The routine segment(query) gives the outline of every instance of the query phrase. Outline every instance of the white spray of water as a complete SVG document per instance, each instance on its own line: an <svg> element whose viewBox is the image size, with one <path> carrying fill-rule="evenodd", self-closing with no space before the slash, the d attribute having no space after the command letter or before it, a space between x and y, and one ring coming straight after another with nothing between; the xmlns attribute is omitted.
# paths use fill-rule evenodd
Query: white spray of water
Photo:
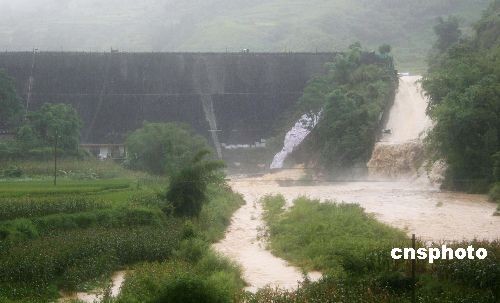
<svg viewBox="0 0 500 303"><path fill-rule="evenodd" d="M288 155L292 153L295 148L301 144L304 139L308 136L311 131L317 124L321 115L321 111L320 113L315 115L305 114L301 116L301 117L292 128L290 131L288 131L285 137L283 149L275 155L269 169L279 169L283 167L284 162Z"/></svg>

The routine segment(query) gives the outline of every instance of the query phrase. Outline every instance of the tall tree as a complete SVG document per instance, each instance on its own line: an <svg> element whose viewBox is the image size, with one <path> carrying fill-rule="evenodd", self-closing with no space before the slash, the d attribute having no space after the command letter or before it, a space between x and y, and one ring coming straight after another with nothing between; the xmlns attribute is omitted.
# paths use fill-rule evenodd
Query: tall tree
<svg viewBox="0 0 500 303"><path fill-rule="evenodd" d="M13 80L9 77L3 69L0 69L0 128L10 128L14 126L19 122L22 115L22 111L23 107L21 101L17 96Z"/></svg>
<svg viewBox="0 0 500 303"><path fill-rule="evenodd" d="M488 186L498 178L495 168L500 166L500 90L500 45L497 39L491 39L491 33L500 33L500 6L497 0L485 14L476 27L476 34L472 39L460 41L450 46L440 54L439 60L431 61L429 72L423 81L423 86L430 98L428 112L435 123L434 127L429 137L429 147L440 157L446 160L449 165L444 186L448 188L475 192L487 190ZM450 35L438 35L438 45L446 46L456 38L456 21L445 27L441 21L438 28L445 28L444 32L451 32ZM451 37L451 38L443 42L443 37Z"/></svg>
<svg viewBox="0 0 500 303"><path fill-rule="evenodd" d="M446 20L441 17L438 18L437 23L434 27L434 31L437 36L437 40L434 46L437 49L442 52L446 51L449 47L458 42L462 34L460 27L460 19L455 16L449 16L447 20Z"/></svg>
<svg viewBox="0 0 500 303"><path fill-rule="evenodd" d="M79 146L80 134L82 123L76 111L72 106L65 104L47 104L42 105L40 110L28 114L26 123L19 128L17 136L20 141L28 148L44 147L48 147L52 146L57 135L59 148L67 152L76 152Z"/></svg>
<svg viewBox="0 0 500 303"><path fill-rule="evenodd" d="M175 173L188 163L198 151L210 148L204 138L195 134L193 130L187 125L175 123L145 123L143 127L135 131L129 135L126 141L128 152L128 163L131 168L148 171L155 174L166 174L171 175Z"/></svg>
<svg viewBox="0 0 500 303"><path fill-rule="evenodd" d="M172 177L168 191L166 195L167 200L173 204L174 208L174 213L179 216L195 217L198 216L204 203L208 201L207 190L208 184L221 180L220 170L224 167L224 162L203 159L211 152L203 150L195 155L188 165L183 168Z"/></svg>

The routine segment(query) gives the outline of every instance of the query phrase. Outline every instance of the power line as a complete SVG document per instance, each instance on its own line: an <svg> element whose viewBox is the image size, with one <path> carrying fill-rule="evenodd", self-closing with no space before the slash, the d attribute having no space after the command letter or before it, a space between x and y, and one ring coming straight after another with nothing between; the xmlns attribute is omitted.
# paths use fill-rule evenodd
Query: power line
<svg viewBox="0 0 500 303"><path fill-rule="evenodd" d="M221 93L107 93L103 96L118 96L122 97L127 96L171 96L175 97L190 96L245 96L268 96L291 95L302 95L303 92L296 91L298 92L280 92L258 93L233 93L229 92ZM37 96L97 96L101 94L97 92L95 93L32 93L32 95ZM240 100L229 100L232 101L242 101ZM181 99L176 101L182 101Z"/></svg>

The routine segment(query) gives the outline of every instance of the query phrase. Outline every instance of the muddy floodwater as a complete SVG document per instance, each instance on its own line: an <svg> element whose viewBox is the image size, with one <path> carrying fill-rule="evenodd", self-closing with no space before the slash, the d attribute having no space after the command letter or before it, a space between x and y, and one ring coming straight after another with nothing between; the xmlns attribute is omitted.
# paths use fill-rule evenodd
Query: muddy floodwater
<svg viewBox="0 0 500 303"><path fill-rule="evenodd" d="M58 301L59 303L68 302L73 301L71 300L76 300L87 303L92 303L101 302L104 297L104 291L100 289L90 292L86 292L64 293L62 294L62 298ZM123 285L127 271L117 271L112 275L111 279L110 296L114 298L120 294L121 286Z"/></svg>
<svg viewBox="0 0 500 303"><path fill-rule="evenodd" d="M327 183L310 186L281 186L274 180L283 180L283 174L273 174L258 178L233 177L230 183L233 189L243 195L247 203L234 214L231 224L224 239L215 245L216 250L238 262L243 268L245 280L249 283L249 291L266 285L293 288L302 277L301 271L281 259L274 256L269 252L260 236L263 223L261 217L262 208L258 200L267 194L282 194L290 205L295 198L302 195L317 199L360 204L369 213L374 214L377 219L390 225L403 229L409 234L414 233L423 240L430 241L473 239L487 239L491 240L500 238L500 216L493 216L497 205L488 202L486 195L474 195L458 193L442 192L432 187L413 181L389 182L349 182ZM318 279L320 273L311 273L312 279Z"/></svg>

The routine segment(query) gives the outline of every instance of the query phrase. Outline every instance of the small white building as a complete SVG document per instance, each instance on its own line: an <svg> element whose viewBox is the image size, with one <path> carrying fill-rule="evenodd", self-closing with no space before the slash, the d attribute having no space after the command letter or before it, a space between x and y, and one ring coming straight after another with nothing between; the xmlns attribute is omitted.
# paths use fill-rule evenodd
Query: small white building
<svg viewBox="0 0 500 303"><path fill-rule="evenodd" d="M126 149L124 144L81 144L80 147L85 150L92 154L101 160L112 159L121 159L125 158L126 154Z"/></svg>

